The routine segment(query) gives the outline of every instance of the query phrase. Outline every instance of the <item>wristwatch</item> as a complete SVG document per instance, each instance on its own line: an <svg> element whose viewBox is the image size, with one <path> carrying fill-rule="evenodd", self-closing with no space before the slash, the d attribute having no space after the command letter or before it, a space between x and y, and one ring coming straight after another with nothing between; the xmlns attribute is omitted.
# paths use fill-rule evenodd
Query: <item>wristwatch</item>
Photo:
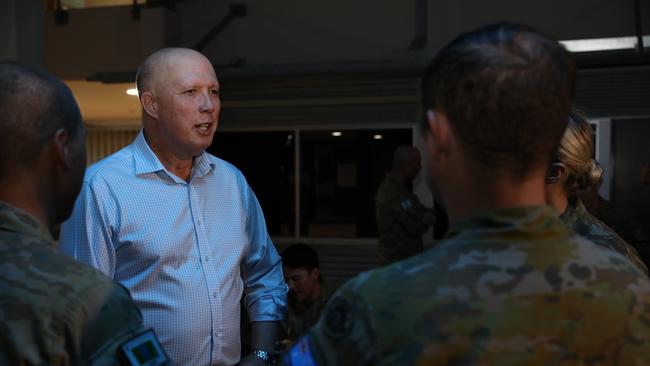
<svg viewBox="0 0 650 366"><path fill-rule="evenodd" d="M268 365L274 365L276 360L275 359L272 354L266 351L256 349L251 351L251 353L261 359Z"/></svg>

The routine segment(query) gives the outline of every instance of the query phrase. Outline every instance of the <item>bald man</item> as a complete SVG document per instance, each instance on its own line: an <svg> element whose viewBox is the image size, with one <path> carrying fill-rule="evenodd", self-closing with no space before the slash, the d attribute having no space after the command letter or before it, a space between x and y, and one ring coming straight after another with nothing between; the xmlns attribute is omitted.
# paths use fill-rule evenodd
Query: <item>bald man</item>
<svg viewBox="0 0 650 366"><path fill-rule="evenodd" d="M72 216L62 227L61 248L76 258L90 264L127 287L143 313L145 323L155 329L176 365L233 365L240 361L240 299L252 320L252 353L242 359L240 364L263 365L270 361L280 321L285 313L287 287L283 279L281 260L267 232L263 214L257 199L240 171L232 165L204 151L212 143L220 112L219 83L209 60L197 51L180 48L166 48L153 53L139 67L136 81L143 110L143 128L132 144L89 168Z"/></svg>
<svg viewBox="0 0 650 366"><path fill-rule="evenodd" d="M45 72L12 62L0 62L0 179L0 365L25 365L132 364L122 345L136 346L148 341L158 352L156 358L164 363L165 356L153 333L143 328L141 315L126 290L96 270L56 251L52 232L54 227L69 216L80 188L85 168L85 132L78 107L70 91L62 82Z"/></svg>
<svg viewBox="0 0 650 366"><path fill-rule="evenodd" d="M377 192L376 199L376 216L379 235L378 261L381 266L407 258L422 252L423 248L422 236L433 223L435 217L432 210L422 205L417 197L412 191L412 183L421 168L421 160L419 151L415 147L408 145L401 145L394 151L391 169L382 182Z"/></svg>

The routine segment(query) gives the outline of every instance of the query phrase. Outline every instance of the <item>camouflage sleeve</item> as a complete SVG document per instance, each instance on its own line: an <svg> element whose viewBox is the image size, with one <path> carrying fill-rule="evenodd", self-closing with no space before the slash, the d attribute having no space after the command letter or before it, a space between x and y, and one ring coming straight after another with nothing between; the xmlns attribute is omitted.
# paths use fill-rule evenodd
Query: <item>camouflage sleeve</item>
<svg viewBox="0 0 650 366"><path fill-rule="evenodd" d="M284 356L282 360L282 365L301 366L330 365L369 365L377 362L378 353L370 319L368 306L348 282L329 301L322 313L319 322L304 336L295 343Z"/></svg>
<svg viewBox="0 0 650 366"><path fill-rule="evenodd" d="M625 245L626 253L629 259L640 269L641 269L647 276L649 272L647 266L640 257L638 251L628 243L625 243Z"/></svg>
<svg viewBox="0 0 650 366"><path fill-rule="evenodd" d="M83 364L104 365L113 365L122 364L118 352L120 345L145 331L142 321L141 313L131 298L127 290L118 284L108 281L105 283L97 285L85 292L81 298L84 319L80 319L80 356Z"/></svg>
<svg viewBox="0 0 650 366"><path fill-rule="evenodd" d="M411 235L421 235L425 233L428 227L433 224L435 217L433 211L421 204L416 195L410 195L396 204L394 208L396 214L395 216L400 225Z"/></svg>

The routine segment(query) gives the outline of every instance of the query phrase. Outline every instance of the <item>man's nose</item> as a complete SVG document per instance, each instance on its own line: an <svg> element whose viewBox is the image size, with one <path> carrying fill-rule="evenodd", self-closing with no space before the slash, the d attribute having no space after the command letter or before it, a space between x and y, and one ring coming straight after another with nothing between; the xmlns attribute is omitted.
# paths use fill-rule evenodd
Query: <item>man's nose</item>
<svg viewBox="0 0 650 366"><path fill-rule="evenodd" d="M200 110L202 112L211 112L213 111L215 107L209 92L201 94L203 95L202 101L201 99Z"/></svg>

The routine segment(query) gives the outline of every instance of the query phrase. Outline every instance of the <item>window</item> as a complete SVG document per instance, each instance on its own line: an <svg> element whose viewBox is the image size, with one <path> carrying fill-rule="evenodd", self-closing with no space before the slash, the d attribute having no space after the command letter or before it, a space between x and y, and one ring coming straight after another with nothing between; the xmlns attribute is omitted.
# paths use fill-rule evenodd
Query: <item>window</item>
<svg viewBox="0 0 650 366"><path fill-rule="evenodd" d="M294 199L295 195L294 174L294 153L295 135L294 131L254 132L225 132L217 131L212 146L206 150L212 154L231 163L241 170L255 193L263 209L268 230L272 236L291 236L294 232Z"/></svg>
<svg viewBox="0 0 650 366"><path fill-rule="evenodd" d="M389 168L394 148L401 144L411 144L413 132L409 129L397 130L350 130L306 131L300 133L301 189L300 195L301 221L300 235L307 237L325 237L364 238L377 237L374 196L378 187Z"/></svg>
<svg viewBox="0 0 650 366"><path fill-rule="evenodd" d="M297 130L254 132L234 132L218 131L213 144L208 151L238 167L244 174L259 200L264 212L270 234L275 237L297 238L376 238L377 234L374 209L376 190L390 167L393 149L402 144L412 144L412 128L365 130ZM296 175L296 161L300 161Z"/></svg>

